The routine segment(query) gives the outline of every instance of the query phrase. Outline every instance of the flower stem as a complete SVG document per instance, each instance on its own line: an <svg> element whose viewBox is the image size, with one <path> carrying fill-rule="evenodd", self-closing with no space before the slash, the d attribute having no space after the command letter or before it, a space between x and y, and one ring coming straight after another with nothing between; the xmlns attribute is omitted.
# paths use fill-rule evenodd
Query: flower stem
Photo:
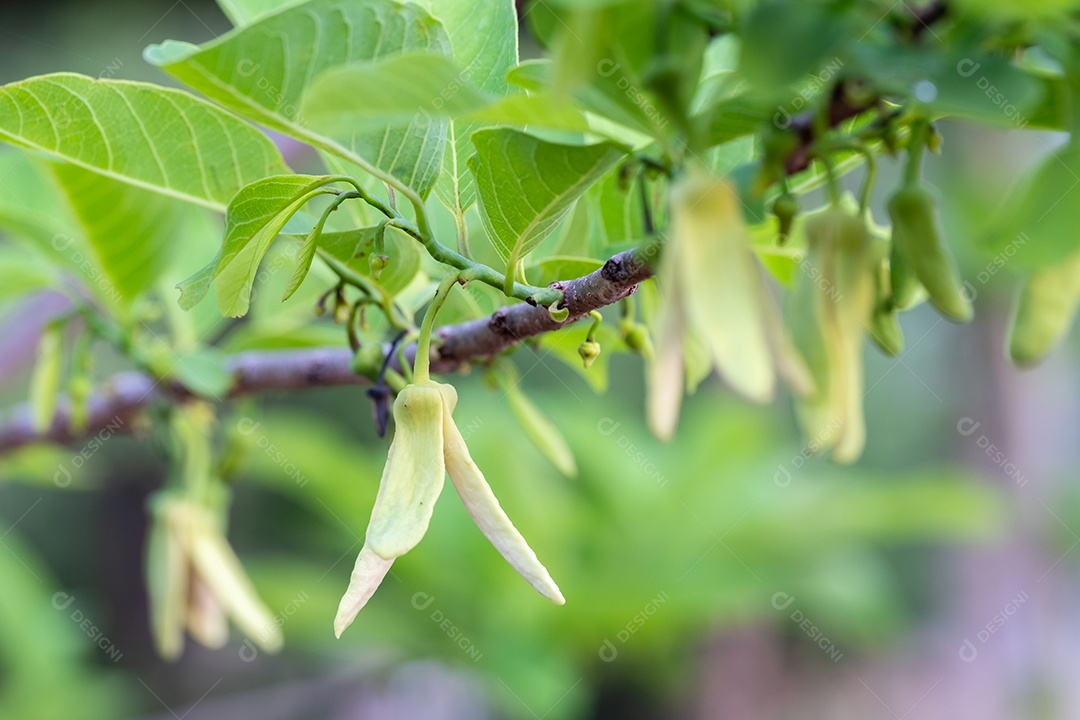
<svg viewBox="0 0 1080 720"><path fill-rule="evenodd" d="M361 191L363 200L390 219L385 225L401 230L420 242L431 257L439 262L470 273L472 278L501 290L508 296L527 302L531 299L535 304L546 306L556 303L562 299L562 293L557 289L535 287L512 281L512 271L508 269L508 274L501 273L486 265L477 262L435 240L425 225L419 226L402 215L396 209L365 191Z"/></svg>
<svg viewBox="0 0 1080 720"><path fill-rule="evenodd" d="M459 282L462 274L455 272L445 278L439 286L431 303L423 319L417 344L417 349L414 364L413 379L414 383L423 383L429 381L430 349L431 336L435 317L447 298L452 287Z"/></svg>
<svg viewBox="0 0 1080 720"><path fill-rule="evenodd" d="M904 183L907 187L916 185L920 182L922 156L928 133L928 126L925 120L916 120L912 125L907 147L908 155L908 161L904 170Z"/></svg>

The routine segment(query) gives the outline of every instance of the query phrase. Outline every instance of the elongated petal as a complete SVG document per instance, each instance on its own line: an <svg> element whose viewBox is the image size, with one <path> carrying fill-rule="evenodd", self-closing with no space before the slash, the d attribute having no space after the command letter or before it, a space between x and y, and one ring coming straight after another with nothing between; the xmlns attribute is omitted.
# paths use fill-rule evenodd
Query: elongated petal
<svg viewBox="0 0 1080 720"><path fill-rule="evenodd" d="M359 612L366 604L385 577L393 563L393 559L387 560L382 558L365 545L358 556L353 569L348 587L340 602L334 623L335 636L339 638L343 632L353 621Z"/></svg>
<svg viewBox="0 0 1080 720"><path fill-rule="evenodd" d="M865 391L864 374L864 349L875 302L875 266L870 235L863 219L850 216L843 222L837 249L836 268L837 286L844 300L833 305L840 334L842 363L839 381L842 385L842 404L845 421L842 434L834 450L833 459L840 463L853 463L862 453L865 443L865 426L863 399Z"/></svg>
<svg viewBox="0 0 1080 720"><path fill-rule="evenodd" d="M443 454L443 402L438 383L429 382L416 385L409 385L398 394L393 407L396 431L385 467L367 531L366 546L385 560L391 560L408 552L421 540L429 525L433 509L444 483L445 469Z"/></svg>
<svg viewBox="0 0 1080 720"><path fill-rule="evenodd" d="M245 573L239 560L225 539L215 529L201 528L193 532L191 552L195 569L224 607L239 629L261 648L269 652L277 652L284 642L273 615L259 598L253 585Z"/></svg>
<svg viewBox="0 0 1080 720"><path fill-rule="evenodd" d="M146 573L153 639L158 652L165 660L174 660L180 656L183 648L183 634L185 622L185 608L188 598L189 562L181 536L182 528L175 517L176 501L166 496L157 496L153 502L152 521L146 545Z"/></svg>
<svg viewBox="0 0 1080 720"><path fill-rule="evenodd" d="M471 458L466 445L453 420L449 403L443 417L444 425L446 467L453 483L471 517L483 533L508 562L540 593L558 605L565 604L565 599L545 568L503 510L480 470Z"/></svg>
<svg viewBox="0 0 1080 720"><path fill-rule="evenodd" d="M684 334L686 330L685 319L673 269L665 258L661 273L661 290L664 294L661 303L655 328L655 358L647 367L647 385L646 412L649 428L657 438L666 441L671 439L678 421L682 400L685 393L684 380Z"/></svg>
<svg viewBox="0 0 1080 720"><path fill-rule="evenodd" d="M774 298L763 281L761 286L763 317L767 340L775 361L778 374L790 387L798 397L809 397L815 394L816 387L813 377L804 360L795 346L784 325L780 311Z"/></svg>
<svg viewBox="0 0 1080 720"><path fill-rule="evenodd" d="M226 644L229 634L227 616L223 605L200 575L195 574L191 579L186 618L187 627L191 637L204 646L211 648L220 648Z"/></svg>
<svg viewBox="0 0 1080 720"><path fill-rule="evenodd" d="M733 388L751 400L764 403L773 397L775 382L774 364L766 336L762 307L762 281L758 265L751 251L737 193L725 180L706 174L691 174L674 186L671 195L672 232L661 262L674 263L677 287L668 288L668 292L680 292L684 300L684 310L689 328L705 342L720 373Z"/></svg>

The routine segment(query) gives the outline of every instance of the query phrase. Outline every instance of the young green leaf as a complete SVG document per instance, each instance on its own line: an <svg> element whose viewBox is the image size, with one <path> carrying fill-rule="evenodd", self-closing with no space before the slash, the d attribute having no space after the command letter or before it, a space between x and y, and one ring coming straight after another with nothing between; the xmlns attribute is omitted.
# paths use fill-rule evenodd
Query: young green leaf
<svg viewBox="0 0 1080 720"><path fill-rule="evenodd" d="M0 87L0 140L80 166L107 177L221 211L240 188L264 176L288 171L280 155L270 139L255 128L204 101L180 91L130 81L98 80L72 73L59 73L32 78Z"/></svg>
<svg viewBox="0 0 1080 720"><path fill-rule="evenodd" d="M602 261L584 257L566 256L551 256L529 267L526 272L530 282L542 287L547 287L550 283L560 280L566 280L581 277L597 270L603 265Z"/></svg>
<svg viewBox="0 0 1080 720"><path fill-rule="evenodd" d="M407 124L386 125L378 129L332 137L313 131L300 109L304 93L313 78L331 67L373 61L408 52L450 56L451 44L441 24L419 5L388 0L371 0L361 3L344 0L313 0L283 9L198 47L183 43L169 42L147 48L145 58L179 80L226 107L254 121L298 139L374 172L384 180L392 177L415 190L422 198L430 191L441 168L447 121L419 116Z"/></svg>
<svg viewBox="0 0 1080 720"><path fill-rule="evenodd" d="M324 186L334 181L332 176L287 175L266 178L243 188L234 198L227 209L225 238L218 258L181 284L181 306L187 309L198 303L205 295L212 279L217 290L219 309L223 315L237 317L244 315L248 309L251 291L261 259L290 218L310 199L324 190Z"/></svg>
<svg viewBox="0 0 1080 720"><path fill-rule="evenodd" d="M469 162L477 183L483 220L490 239L499 255L512 267L541 242L570 209L580 196L626 153L623 149L610 143L581 146L553 144L517 131L505 129L483 129L472 134L477 153Z"/></svg>

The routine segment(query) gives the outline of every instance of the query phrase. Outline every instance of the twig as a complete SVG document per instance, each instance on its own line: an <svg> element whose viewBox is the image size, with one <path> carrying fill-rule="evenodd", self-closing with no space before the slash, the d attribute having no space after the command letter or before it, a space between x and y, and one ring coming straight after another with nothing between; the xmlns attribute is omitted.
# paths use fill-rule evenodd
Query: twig
<svg viewBox="0 0 1080 720"><path fill-rule="evenodd" d="M602 268L584 277L552 284L564 293L563 307L569 309L569 317L561 323L552 320L547 309L522 303L503 308L489 317L439 328L435 333L441 343L431 363L431 373L451 373L472 360L487 360L525 339L561 328L597 309L617 302L635 291L637 284L653 276L650 267L631 250L610 258ZM135 430L134 418L149 405L160 400L184 401L194 395L178 381L157 381L144 373L129 371L115 375L88 400L88 422L81 433L71 431L70 403L63 399L51 427L42 432L34 430L28 405L18 406L0 426L0 454L38 442L73 443L104 431L125 433ZM363 384L369 381L351 370L352 352L347 348L329 347L289 351L256 351L234 354L227 362L233 380L227 398L278 390L301 390L307 388ZM417 350L414 343L405 350L404 357L411 363ZM389 366L400 372L400 364L395 357Z"/></svg>

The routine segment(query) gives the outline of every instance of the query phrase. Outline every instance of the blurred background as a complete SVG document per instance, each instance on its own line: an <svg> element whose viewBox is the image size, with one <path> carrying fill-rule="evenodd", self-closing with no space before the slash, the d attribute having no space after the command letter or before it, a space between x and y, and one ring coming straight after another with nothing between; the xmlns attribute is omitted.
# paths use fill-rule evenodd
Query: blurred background
<svg viewBox="0 0 1080 720"><path fill-rule="evenodd" d="M562 427L581 469L573 481L561 476L519 431L504 400L478 373L455 379L461 399L455 416L479 466L568 599L564 608L544 602L507 566L471 523L455 493L446 492L423 544L394 564L394 573L340 641L330 625L367 523L388 443L376 437L363 387L254 398L221 410L218 429L243 447L229 536L286 636L286 650L270 657L239 637L217 652L189 643L179 662L160 662L150 642L142 565L147 498L166 477L165 458L151 434L102 438L93 447L37 448L0 459L0 716L23 719L185 719L606 718L1080 718L1080 550L1080 506L1075 488L1080 409L1075 340L1038 369L1020 373L1004 360L1003 335L1016 282L1007 260L978 256L968 242L1020 173L1055 145L1052 135L994 133L945 124L945 157L930 160L929 178L945 198L946 228L976 298L977 320L954 327L925 307L904 316L907 351L894 360L867 348L867 453L850 469L808 456L784 399L765 409L744 403L710 378L689 401L674 443L661 445L644 429L641 361L621 354L583 378L546 346L515 353L525 391ZM55 70L171 84L140 58L144 46L170 38L202 43L229 28L212 2L40 3L0 9L0 83ZM41 325L63 302L43 294L0 306L0 399L7 408L23 400ZM206 262L218 241L213 227L176 261L175 282ZM311 324L311 298L294 306L297 327ZM295 169L313 160L286 145Z"/></svg>

